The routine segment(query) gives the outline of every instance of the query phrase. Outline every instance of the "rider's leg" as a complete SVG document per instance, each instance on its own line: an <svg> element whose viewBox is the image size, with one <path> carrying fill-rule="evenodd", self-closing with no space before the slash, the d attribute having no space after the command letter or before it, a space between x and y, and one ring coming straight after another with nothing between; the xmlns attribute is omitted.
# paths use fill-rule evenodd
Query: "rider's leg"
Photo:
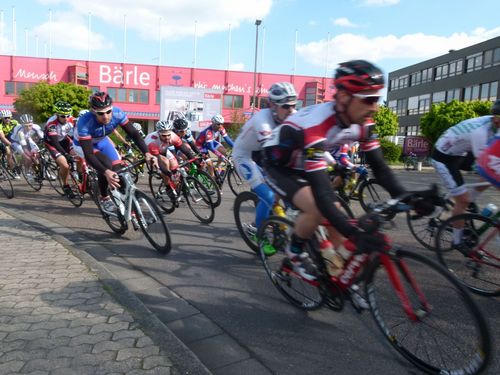
<svg viewBox="0 0 500 375"><path fill-rule="evenodd" d="M55 160L57 165L59 166L59 175L61 182L62 180L63 185L67 185L68 184L67 179L68 181L69 170L69 166L67 161L65 157L61 154L58 155Z"/></svg>

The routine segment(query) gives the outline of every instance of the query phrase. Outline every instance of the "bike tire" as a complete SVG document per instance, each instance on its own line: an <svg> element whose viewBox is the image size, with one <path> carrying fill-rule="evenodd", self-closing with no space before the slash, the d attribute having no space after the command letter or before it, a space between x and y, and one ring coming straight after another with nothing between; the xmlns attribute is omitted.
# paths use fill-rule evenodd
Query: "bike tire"
<svg viewBox="0 0 500 375"><path fill-rule="evenodd" d="M391 199L389 192L379 183L374 179L368 179L361 182L358 191L358 195L360 204L363 209L368 214L371 210L370 205L386 201ZM392 220L396 214L392 214L382 215L385 220Z"/></svg>
<svg viewBox="0 0 500 375"><path fill-rule="evenodd" d="M413 365L430 374L477 374L486 368L491 358L492 352L491 336L485 319L475 302L465 288L446 269L436 262L417 253L395 249L375 259L367 269L365 283L365 288L372 316L383 335L391 346ZM382 265L382 256L389 256L389 265L393 265L403 289L408 296L411 309L416 317L412 320L405 312L387 269L387 265Z"/></svg>
<svg viewBox="0 0 500 375"><path fill-rule="evenodd" d="M474 293L484 296L493 297L500 296L500 223L492 219L478 214L467 213L455 216L444 221L437 231L436 240L436 249L438 258L441 264L447 269L464 285ZM464 253L464 250L460 251L452 246L454 222L463 222L462 243L470 249L470 253Z"/></svg>
<svg viewBox="0 0 500 375"><path fill-rule="evenodd" d="M233 207L233 212L236 225L241 237L251 250L258 254L259 254L260 250L257 238L257 228L255 227L256 207L259 201L258 195L250 191L245 191L237 195Z"/></svg>
<svg viewBox="0 0 500 375"><path fill-rule="evenodd" d="M289 219L278 216L271 216L263 222L258 231L259 251L261 260L268 276L275 287L291 304L303 310L314 310L320 308L324 302L323 295L320 290L318 282L309 281L304 279L294 272L286 254L285 249L289 242L293 231L293 222ZM277 251L272 255L266 255L263 247L267 244L272 244Z"/></svg>
<svg viewBox="0 0 500 375"><path fill-rule="evenodd" d="M135 157L127 155L128 156L123 157L122 159L122 163L124 166L131 165L138 160ZM138 167L139 166L137 166L132 169L129 170L130 174L131 172L133 182L136 183L137 183L138 179L139 179L140 171Z"/></svg>
<svg viewBox="0 0 500 375"><path fill-rule="evenodd" d="M59 173L59 168L55 162L50 162L44 161L44 170L45 174L44 178L48 181L50 186L61 196L65 196L64 190L62 188L63 184L60 178Z"/></svg>
<svg viewBox="0 0 500 375"><path fill-rule="evenodd" d="M141 191L136 190L133 205L133 211L138 222L139 226L149 243L160 253L164 255L168 254L171 250L171 238L169 230L161 211L161 210L154 200Z"/></svg>
<svg viewBox="0 0 500 375"><path fill-rule="evenodd" d="M37 166L33 165L32 168L32 177L30 180L27 175L28 172L23 164L21 168L21 172L23 176L27 183L33 190L38 191L42 188L42 182L43 178L41 175L40 171L40 167L38 164Z"/></svg>
<svg viewBox="0 0 500 375"><path fill-rule="evenodd" d="M208 224L212 222L215 216L215 208L208 190L196 177L188 176L182 178L184 179L183 186L183 194L191 211L200 222L204 224Z"/></svg>
<svg viewBox="0 0 500 375"><path fill-rule="evenodd" d="M209 173L202 170L197 170L194 176L205 186L211 195L211 198L215 207L217 207L221 204L222 198L221 192L218 185L215 180L211 177Z"/></svg>
<svg viewBox="0 0 500 375"><path fill-rule="evenodd" d="M100 211L103 218L112 231L120 235L124 234L128 230L128 225L126 220L124 216L120 211L119 207L119 202L116 201L113 195L108 191L109 196L113 201L117 207L115 213L111 214L104 211L98 197L95 202Z"/></svg>
<svg viewBox="0 0 500 375"><path fill-rule="evenodd" d="M14 192L13 187L10 176L9 175L6 169L2 166L0 166L0 189L5 196L6 198L11 199L14 197Z"/></svg>
<svg viewBox="0 0 500 375"><path fill-rule="evenodd" d="M169 214L173 212L177 208L177 203L172 197L168 195L168 192L171 191L171 188L165 184L161 175L157 172L151 172L149 175L149 185L151 193L153 197L157 203L165 212Z"/></svg>
<svg viewBox="0 0 500 375"><path fill-rule="evenodd" d="M71 190L71 194L69 196L65 194L66 198L76 207L80 207L83 203L83 195L80 190L80 182L76 180L74 176L70 173L69 172L68 180L68 184Z"/></svg>
<svg viewBox="0 0 500 375"><path fill-rule="evenodd" d="M228 173L227 178L230 189L235 196L238 196L238 194L244 191L250 191L250 187L246 180L241 177L238 172L234 168L230 168L226 173Z"/></svg>

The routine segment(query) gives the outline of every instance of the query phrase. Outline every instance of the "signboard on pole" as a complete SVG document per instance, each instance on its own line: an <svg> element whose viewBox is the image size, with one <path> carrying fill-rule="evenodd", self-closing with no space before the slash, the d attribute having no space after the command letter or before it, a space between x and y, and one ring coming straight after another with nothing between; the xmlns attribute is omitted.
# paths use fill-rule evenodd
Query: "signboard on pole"
<svg viewBox="0 0 500 375"><path fill-rule="evenodd" d="M221 113L223 92L222 90L199 88L172 86L162 86L160 90L160 120L173 121L178 118L185 118L189 123L192 131L198 132L210 125L212 117L216 114Z"/></svg>
<svg viewBox="0 0 500 375"><path fill-rule="evenodd" d="M431 146L429 141L425 137L419 136L407 136L404 141L403 150L403 155L408 155L412 152L418 156L428 156L430 152L430 148Z"/></svg>

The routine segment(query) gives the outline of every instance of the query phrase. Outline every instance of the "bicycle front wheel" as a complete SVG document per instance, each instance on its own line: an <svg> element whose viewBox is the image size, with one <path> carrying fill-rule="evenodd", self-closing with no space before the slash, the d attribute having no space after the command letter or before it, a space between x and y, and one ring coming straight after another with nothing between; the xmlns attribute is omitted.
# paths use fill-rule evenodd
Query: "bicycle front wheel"
<svg viewBox="0 0 500 375"><path fill-rule="evenodd" d="M211 223L213 221L215 214L215 210L214 205L211 199L211 196L206 187L197 179L191 176L184 177L183 193L187 202L188 206L192 212L202 223L207 224Z"/></svg>
<svg viewBox="0 0 500 375"><path fill-rule="evenodd" d="M108 195L115 205L115 209L111 212L105 211L101 205L99 198L98 197L95 201L101 213L103 218L112 231L120 235L125 233L128 229L128 225L126 220L123 214L120 210L120 202L114 197L112 193L108 189Z"/></svg>
<svg viewBox="0 0 500 375"><path fill-rule="evenodd" d="M71 191L66 194L67 199L76 207L80 207L82 205L83 201L83 195L80 190L80 184L71 173L70 173L68 177L68 184L71 190Z"/></svg>
<svg viewBox="0 0 500 375"><path fill-rule="evenodd" d="M248 183L239 174L234 168L230 168L227 172L228 185L235 196L244 191L250 191L251 189Z"/></svg>
<svg viewBox="0 0 500 375"><path fill-rule="evenodd" d="M384 202L392 198L391 197L388 191L374 179L363 180L360 185L358 191L358 195L361 206L366 213L369 213L371 210L371 206L378 203ZM390 214L383 217L387 220L391 220L396 214Z"/></svg>
<svg viewBox="0 0 500 375"><path fill-rule="evenodd" d="M171 188L167 185L165 183L162 176L156 172L152 172L149 176L149 185L151 193L158 205L167 213L172 213L175 209L177 205Z"/></svg>
<svg viewBox="0 0 500 375"><path fill-rule="evenodd" d="M319 308L323 304L324 300L317 281L310 281L303 278L293 270L294 268L285 252L285 249L290 241L293 230L293 222L286 218L278 216L271 216L263 222L258 231L258 237L260 257L267 273L273 284L277 289L290 303L299 308L305 310L313 310ZM274 250L274 253L269 251L270 247Z"/></svg>
<svg viewBox="0 0 500 375"><path fill-rule="evenodd" d="M475 293L486 296L500 296L500 224L494 220L477 214L467 213L452 217L445 221L438 230L436 238L436 245L439 261L466 286ZM453 229L459 226L463 227L462 240L460 246L453 246Z"/></svg>
<svg viewBox="0 0 500 375"><path fill-rule="evenodd" d="M259 246L257 240L257 230L255 222L256 214L256 205L258 204L259 200L258 196L254 193L249 191L244 191L237 196L234 202L233 211L235 222L238 230L243 240L254 252L259 253Z"/></svg>
<svg viewBox="0 0 500 375"><path fill-rule="evenodd" d="M197 170L194 176L196 178L206 187L210 195L214 205L214 207L218 207L221 203L221 192L218 185L212 177L206 172L202 170Z"/></svg>
<svg viewBox="0 0 500 375"><path fill-rule="evenodd" d="M32 169L27 169L23 164L21 168L21 172L24 178L28 184L33 190L38 191L42 188L42 181L43 179L41 175L40 166L38 165L32 165Z"/></svg>
<svg viewBox="0 0 500 375"><path fill-rule="evenodd" d="M491 338L485 319L467 290L449 273L439 264L419 254L402 250L396 250L388 254L383 254L373 262L367 271L365 287L373 318L390 345L406 359L421 370L431 374L478 374L488 366L491 355ZM397 285L402 288L402 294L408 296L408 306L404 306L396 289Z"/></svg>
<svg viewBox="0 0 500 375"><path fill-rule="evenodd" d="M14 192L11 180L8 173L4 168L3 166L0 166L0 189L5 196L9 199L13 198L14 196Z"/></svg>
<svg viewBox="0 0 500 375"><path fill-rule="evenodd" d="M146 238L155 249L162 254L168 254L171 249L171 239L168 227L158 205L149 197L141 191L136 190L133 206L133 210L140 227Z"/></svg>
<svg viewBox="0 0 500 375"><path fill-rule="evenodd" d="M44 165L44 170L45 174L44 178L48 181L51 186L59 195L64 196L65 194L62 188L62 182L59 176L59 168L54 160L43 161Z"/></svg>

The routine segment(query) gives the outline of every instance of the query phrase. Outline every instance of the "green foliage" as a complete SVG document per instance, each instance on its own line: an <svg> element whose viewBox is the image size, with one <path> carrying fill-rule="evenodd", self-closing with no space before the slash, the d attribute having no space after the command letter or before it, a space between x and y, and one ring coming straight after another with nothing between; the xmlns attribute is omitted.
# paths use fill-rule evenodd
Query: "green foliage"
<svg viewBox="0 0 500 375"><path fill-rule="evenodd" d="M448 103L432 104L431 111L422 116L420 123L420 127L423 135L425 136L434 144L442 133L450 127L455 125L460 122L470 118L482 116L489 114L491 107L491 102L487 101L483 101L461 102L454 100Z"/></svg>
<svg viewBox="0 0 500 375"><path fill-rule="evenodd" d="M237 109L232 112L230 120L230 124L225 124L224 126L226 129L229 135L233 140L234 141L238 135L242 126L243 126L246 121L246 117L244 115L242 110L238 109Z"/></svg>
<svg viewBox="0 0 500 375"><path fill-rule="evenodd" d="M384 157L388 162L397 162L399 159L402 153L402 147L389 141L385 139L380 139L381 146Z"/></svg>
<svg viewBox="0 0 500 375"><path fill-rule="evenodd" d="M376 125L375 129L377 134L381 138L388 136L393 136L397 134L398 128L398 117L390 108L385 105L380 106L378 110L373 117Z"/></svg>
<svg viewBox="0 0 500 375"><path fill-rule="evenodd" d="M88 108L88 99L91 92L86 87L64 82L60 82L56 84L50 84L46 82L40 82L21 92L14 102L14 107L19 114L27 113L32 114L36 123L44 123L48 118L54 114L53 104L59 100L63 100L71 104L73 108L73 116L77 116L80 110Z"/></svg>

